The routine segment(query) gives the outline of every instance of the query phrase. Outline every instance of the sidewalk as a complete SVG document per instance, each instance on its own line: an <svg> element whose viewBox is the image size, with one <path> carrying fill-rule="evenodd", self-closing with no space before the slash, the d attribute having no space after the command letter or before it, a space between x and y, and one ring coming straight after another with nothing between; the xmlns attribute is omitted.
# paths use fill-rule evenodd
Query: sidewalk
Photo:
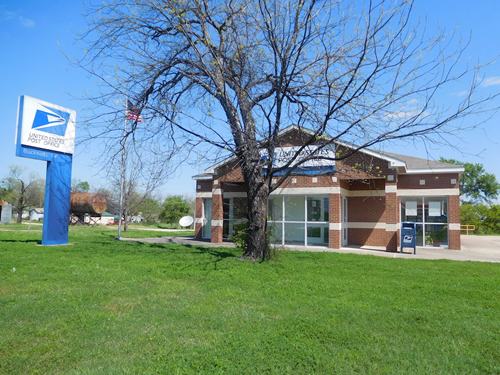
<svg viewBox="0 0 500 375"><path fill-rule="evenodd" d="M324 247L307 247L287 246L283 250L297 251L344 253L378 256L390 258L411 259L421 259L436 260L441 259L461 261L500 262L500 236L466 236L461 236L462 244L462 250L452 250L441 248L417 248L416 256L412 254L410 249L405 249L404 253L396 252L387 252L381 248L370 248L346 247L339 249L332 249ZM228 242L218 244L197 240L191 237L161 237L159 238L122 238L122 240L146 243L173 243L191 246L210 247L234 247L234 243Z"/></svg>

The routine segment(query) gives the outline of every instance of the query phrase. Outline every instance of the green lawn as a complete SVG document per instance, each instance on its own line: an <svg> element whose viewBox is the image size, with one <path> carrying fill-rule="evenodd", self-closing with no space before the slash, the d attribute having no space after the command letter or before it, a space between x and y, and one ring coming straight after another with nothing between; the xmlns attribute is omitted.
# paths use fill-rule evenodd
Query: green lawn
<svg viewBox="0 0 500 375"><path fill-rule="evenodd" d="M239 260L237 250L116 242L108 229L76 228L71 231L71 245L64 247L37 247L40 231L0 232L0 373L9 374L174 374L178 373L287 374L335 373L380 374L476 374L499 374L500 265L468 262L406 260L344 254L282 252L270 263L254 263Z"/></svg>

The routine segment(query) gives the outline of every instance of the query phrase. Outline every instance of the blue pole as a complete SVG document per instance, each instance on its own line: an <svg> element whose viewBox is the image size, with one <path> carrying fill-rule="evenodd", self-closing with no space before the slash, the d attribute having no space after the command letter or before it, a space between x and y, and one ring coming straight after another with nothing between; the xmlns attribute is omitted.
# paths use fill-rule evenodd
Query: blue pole
<svg viewBox="0 0 500 375"><path fill-rule="evenodd" d="M72 166L72 156L68 154L56 154L51 161L47 161L47 166L45 192L44 214L42 240L42 245L63 245L68 243L68 231L70 211L71 178Z"/></svg>

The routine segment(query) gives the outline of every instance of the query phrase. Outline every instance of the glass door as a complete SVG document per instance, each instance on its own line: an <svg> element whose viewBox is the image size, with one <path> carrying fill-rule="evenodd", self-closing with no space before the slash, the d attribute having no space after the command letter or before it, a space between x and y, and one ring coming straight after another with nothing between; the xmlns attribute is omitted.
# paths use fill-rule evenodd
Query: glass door
<svg viewBox="0 0 500 375"><path fill-rule="evenodd" d="M342 246L347 246L348 244L348 225L347 227L348 219L348 201L347 197L342 197L342 221L341 225L342 237Z"/></svg>
<svg viewBox="0 0 500 375"><path fill-rule="evenodd" d="M212 199L210 198L205 198L207 199L203 199L203 216L202 237L204 239L210 239L211 237L211 229L212 207Z"/></svg>

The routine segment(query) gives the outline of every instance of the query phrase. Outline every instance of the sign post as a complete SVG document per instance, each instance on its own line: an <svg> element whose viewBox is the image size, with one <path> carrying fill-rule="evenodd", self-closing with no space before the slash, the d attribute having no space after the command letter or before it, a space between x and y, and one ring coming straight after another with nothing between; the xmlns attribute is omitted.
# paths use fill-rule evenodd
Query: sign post
<svg viewBox="0 0 500 375"><path fill-rule="evenodd" d="M68 230L70 210L71 177L72 163L72 155L74 151L76 111L27 96L21 96L19 100L16 142L16 156L30 158L47 162L42 241L42 245L63 245L68 243Z"/></svg>

